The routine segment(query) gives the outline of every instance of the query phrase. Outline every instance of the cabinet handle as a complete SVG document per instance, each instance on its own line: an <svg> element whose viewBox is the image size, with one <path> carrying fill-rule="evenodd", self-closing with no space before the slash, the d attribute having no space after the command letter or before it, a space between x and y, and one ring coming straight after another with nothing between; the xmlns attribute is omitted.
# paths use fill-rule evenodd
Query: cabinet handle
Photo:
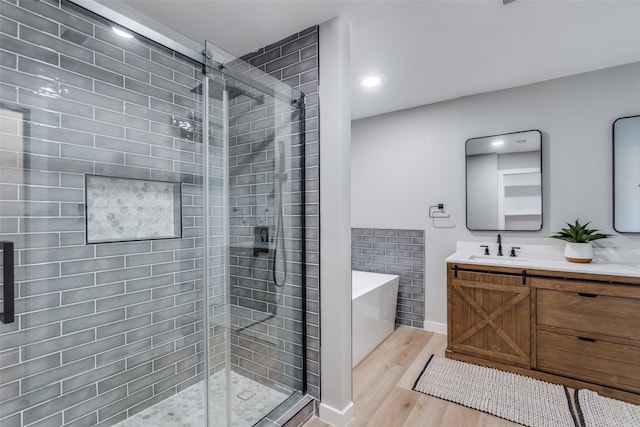
<svg viewBox="0 0 640 427"><path fill-rule="evenodd" d="M596 294L586 293L579 292L581 293L578 293L579 296L589 298L595 298L599 295Z"/></svg>
<svg viewBox="0 0 640 427"><path fill-rule="evenodd" d="M7 241L0 241L0 247L3 251L3 302L3 311L0 315L0 322L5 323L14 323L14 299L15 295L14 284L14 247L13 242Z"/></svg>
<svg viewBox="0 0 640 427"><path fill-rule="evenodd" d="M577 337L579 340L589 342L596 342L596 339L584 337L579 337L581 336Z"/></svg>

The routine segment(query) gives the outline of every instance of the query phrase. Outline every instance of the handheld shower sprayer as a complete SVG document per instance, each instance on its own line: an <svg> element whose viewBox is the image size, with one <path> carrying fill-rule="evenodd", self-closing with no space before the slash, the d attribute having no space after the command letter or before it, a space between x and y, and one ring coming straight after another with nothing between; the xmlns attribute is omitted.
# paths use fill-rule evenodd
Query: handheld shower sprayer
<svg viewBox="0 0 640 427"><path fill-rule="evenodd" d="M285 149L283 140L277 142L278 149L277 150L277 156L276 160L278 172L274 172L274 179L281 183L288 180L287 174L285 173L286 159Z"/></svg>
<svg viewBox="0 0 640 427"><path fill-rule="evenodd" d="M281 139L281 141L278 141L279 159L279 171L282 175L283 174L285 170L285 154L284 143Z"/></svg>
<svg viewBox="0 0 640 427"><path fill-rule="evenodd" d="M274 178L277 182L278 204L278 208L276 232L275 244L273 258L273 265L272 272L274 284L278 287L282 287L285 283L288 275L286 253L283 224L283 184L287 179L287 175L285 172L285 167L286 159L285 154L284 141L278 141L278 156L277 160L278 164L278 173L274 173ZM280 248L283 268L282 280L280 282L277 276L277 264L279 248Z"/></svg>

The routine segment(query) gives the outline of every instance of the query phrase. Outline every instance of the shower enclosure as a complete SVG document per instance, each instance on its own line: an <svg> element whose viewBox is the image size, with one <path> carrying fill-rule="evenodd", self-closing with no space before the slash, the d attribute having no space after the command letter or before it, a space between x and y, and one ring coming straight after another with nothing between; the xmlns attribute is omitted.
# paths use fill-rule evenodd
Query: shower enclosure
<svg viewBox="0 0 640 427"><path fill-rule="evenodd" d="M187 55L166 32L132 20L91 1L0 1L0 239L2 252L0 346L0 426L178 425L211 426L247 426L276 419L290 403L305 393L305 350L304 95L207 43L196 55Z"/></svg>

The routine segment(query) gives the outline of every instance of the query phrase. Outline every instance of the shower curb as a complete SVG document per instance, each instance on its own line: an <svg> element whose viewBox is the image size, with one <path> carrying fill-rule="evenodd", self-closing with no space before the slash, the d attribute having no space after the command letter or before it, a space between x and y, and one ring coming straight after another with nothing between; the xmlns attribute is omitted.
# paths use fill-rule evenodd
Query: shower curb
<svg viewBox="0 0 640 427"><path fill-rule="evenodd" d="M254 426L257 427L299 427L304 425L307 421L313 417L316 411L316 399L307 394L295 393L281 405L269 414L261 421Z"/></svg>

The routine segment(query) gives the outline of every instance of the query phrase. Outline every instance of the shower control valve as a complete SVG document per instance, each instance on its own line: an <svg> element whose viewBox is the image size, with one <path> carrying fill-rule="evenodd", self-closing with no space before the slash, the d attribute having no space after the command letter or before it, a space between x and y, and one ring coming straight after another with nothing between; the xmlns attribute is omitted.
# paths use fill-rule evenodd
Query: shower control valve
<svg viewBox="0 0 640 427"><path fill-rule="evenodd" d="M269 232L269 227L265 226L255 226L254 229L254 242L253 253L254 257L258 257L260 253L269 253L269 243L270 239Z"/></svg>

